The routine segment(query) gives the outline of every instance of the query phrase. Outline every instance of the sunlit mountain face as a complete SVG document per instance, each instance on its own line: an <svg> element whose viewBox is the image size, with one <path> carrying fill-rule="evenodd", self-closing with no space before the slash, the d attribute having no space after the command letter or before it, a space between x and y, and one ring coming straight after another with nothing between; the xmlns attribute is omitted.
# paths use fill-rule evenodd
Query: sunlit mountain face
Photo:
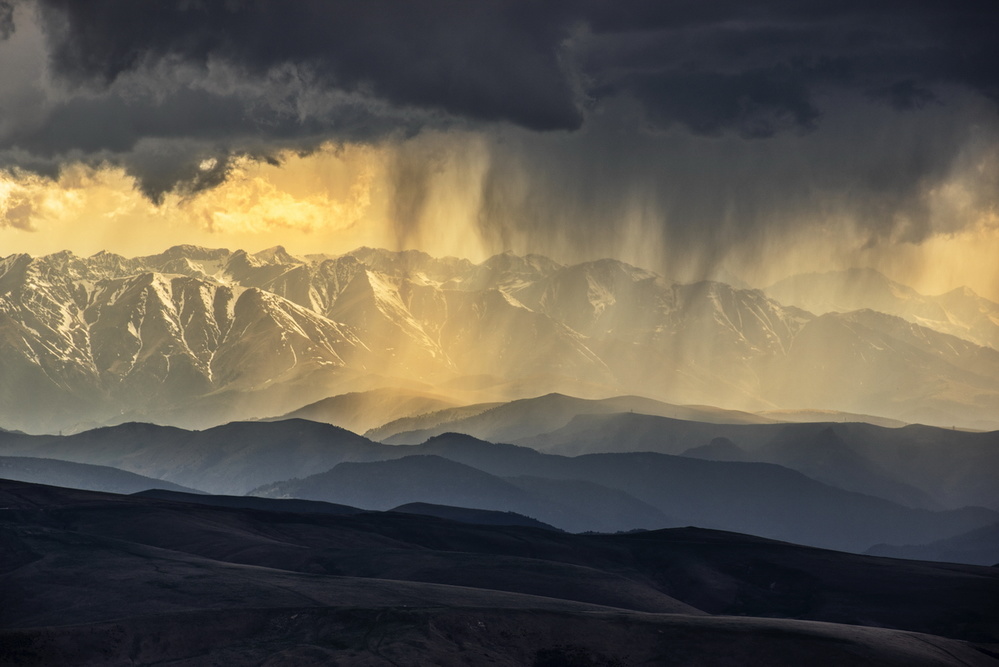
<svg viewBox="0 0 999 667"><path fill-rule="evenodd" d="M309 0L0 0L0 511L0 610L0 664L106 664L109 660L187 664L762 664L995 665L999 625L999 391L999 6L986 2L872 2Z"/></svg>
<svg viewBox="0 0 999 667"><path fill-rule="evenodd" d="M480 263L412 251L396 252L363 248L338 256L293 257L281 246L258 253L178 245L158 255L130 258L104 252L85 258L66 252L39 257L12 254L0 263L2 324L3 416L6 424L32 431L52 431L125 421L146 421L201 427L238 419L277 416L332 395L382 388L417 390L451 404L511 400L555 391L590 398L635 394L675 403L699 403L746 411L825 409L945 425L988 429L999 412L999 305L966 290L926 297L875 272L812 274L786 279L765 292L712 281L680 284L614 259L565 266L540 255L499 254Z"/></svg>

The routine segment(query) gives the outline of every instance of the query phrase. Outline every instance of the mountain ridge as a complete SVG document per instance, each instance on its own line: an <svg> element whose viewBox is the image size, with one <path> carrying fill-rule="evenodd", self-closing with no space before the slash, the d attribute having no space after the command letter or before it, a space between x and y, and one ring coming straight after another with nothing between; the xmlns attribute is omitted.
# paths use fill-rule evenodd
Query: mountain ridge
<svg viewBox="0 0 999 667"><path fill-rule="evenodd" d="M974 428L993 423L999 411L999 352L893 315L860 310L819 315L776 301L763 292L707 281L684 285L610 258L567 266L539 256L498 255L479 263L416 252L360 248L345 255L296 257L277 247L251 255L244 251L176 246L157 255L129 258L101 252L85 259L66 252L35 258L21 254L0 258L0 425L30 432L48 432L136 419L202 428L257 416L267 403L271 414L284 414L324 398L357 390L418 384L440 388L446 400L466 404L515 399L550 389L595 398L632 393L675 404L705 404L740 410L826 409ZM494 377L492 385L462 387L461 378Z"/></svg>
<svg viewBox="0 0 999 667"><path fill-rule="evenodd" d="M948 333L981 345L999 349L999 304L980 296L968 287L959 287L938 295L926 295L893 280L873 269L849 269L841 271L807 273L790 276L764 289L766 293L784 303L795 305L819 315L829 312L845 312L868 309L895 315L915 324L919 324L943 333Z"/></svg>
<svg viewBox="0 0 999 667"><path fill-rule="evenodd" d="M282 422L239 422L199 432L144 424L129 424L66 436L0 435L0 455L47 457L116 467L211 493L240 495L266 485L266 495L329 501L369 509L388 509L407 502L428 502L518 512L566 529L611 531L681 525L698 525L751 532L773 538L855 551L883 542L918 543L946 538L997 520L997 511L972 507L934 511L907 506L880 496L848 491L775 463L715 461L645 452L594 454L570 457L542 453L528 447L483 441L463 434L443 434L418 445L384 445L337 427L301 419ZM977 479L989 480L988 463L969 456L968 465L978 476L933 465L934 456L948 454L945 447L931 456L911 456L929 461L929 473L938 477L943 469L947 483L974 488ZM808 425L779 425L793 442L797 428L806 434ZM977 440L979 434L954 433L955 437ZM469 502L471 497L483 498L486 505ZM464 496L454 495L461 479ZM887 447L885 455L895 456L895 448ZM720 425L702 424L700 428L716 428ZM884 429L895 436L899 429Z"/></svg>

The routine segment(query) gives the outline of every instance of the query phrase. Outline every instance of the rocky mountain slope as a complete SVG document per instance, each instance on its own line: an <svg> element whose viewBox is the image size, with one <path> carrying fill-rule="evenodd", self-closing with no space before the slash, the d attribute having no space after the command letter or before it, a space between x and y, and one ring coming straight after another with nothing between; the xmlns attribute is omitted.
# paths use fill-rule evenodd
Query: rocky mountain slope
<svg viewBox="0 0 999 667"><path fill-rule="evenodd" d="M737 289L723 283L672 284L655 274L609 259L564 267L544 257L499 255L479 264L453 258L438 259L416 251L394 252L364 248L345 255L296 258L279 248L257 253L178 246L158 255L130 259L104 252L84 259L67 252L36 258L19 254L0 259L0 422L4 427L47 432L134 420L203 427L241 418L280 415L333 395L396 386L462 404L506 400L557 391L588 397L633 394L681 404L699 403L746 410L813 408L859 412L948 425L986 426L999 414L999 349L978 346L982 336L954 337L973 328L933 329L932 317L913 323L896 315L867 310L817 315L779 302L756 290Z"/></svg>
<svg viewBox="0 0 999 667"><path fill-rule="evenodd" d="M781 302L800 307L816 314L869 309L900 317L908 321L944 333L951 334L981 345L999 349L999 304L982 297L969 288L961 287L939 295L924 295L909 287L891 280L879 272L867 268L823 273L802 274L789 277L767 288L764 292Z"/></svg>

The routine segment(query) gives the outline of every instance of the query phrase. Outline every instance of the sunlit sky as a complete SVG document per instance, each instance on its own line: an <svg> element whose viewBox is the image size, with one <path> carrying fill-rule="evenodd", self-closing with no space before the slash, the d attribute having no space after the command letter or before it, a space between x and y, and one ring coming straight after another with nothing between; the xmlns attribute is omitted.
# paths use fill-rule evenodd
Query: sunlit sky
<svg viewBox="0 0 999 667"><path fill-rule="evenodd" d="M631 12L616 15L604 5L495 2L459 9L443 3L417 3L387 18L398 5L306 3L286 11L277 2L236 10L100 1L103 11L57 0L0 3L0 109L0 252L149 255L181 243L255 251L280 244L293 253L341 253L363 245L483 259L497 252L542 253L564 263L613 256L681 280L739 278L761 287L794 273L870 266L927 294L964 286L999 301L999 85L993 77L994 12L951 11L943 3L914 2L902 19L886 7L852 11L762 4L748 15L739 3L715 3L707 15L680 2L670 11L635 2ZM255 24L275 30L263 43Z"/></svg>

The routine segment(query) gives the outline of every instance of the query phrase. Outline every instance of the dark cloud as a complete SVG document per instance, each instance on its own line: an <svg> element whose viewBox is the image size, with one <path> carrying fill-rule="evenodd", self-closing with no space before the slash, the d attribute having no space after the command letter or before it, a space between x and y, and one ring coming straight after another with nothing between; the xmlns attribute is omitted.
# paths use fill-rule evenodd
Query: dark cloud
<svg viewBox="0 0 999 667"><path fill-rule="evenodd" d="M607 7L590 18L593 37L579 59L604 94L631 94L647 106L650 121L659 127L679 123L696 133L712 134L729 130L749 136L770 136L782 130L812 128L823 111L812 100L829 90L874 91L872 98L903 110L932 101L935 87L961 84L999 103L999 42L992 37L999 28L999 4L982 2L945 2L918 0L914 2L878 2L630 3L631 11L616 12Z"/></svg>
<svg viewBox="0 0 999 667"><path fill-rule="evenodd" d="M124 73L163 59L178 58L205 67L214 59L236 64L252 75L264 75L275 66L293 64L311 71L319 84L349 91L361 90L398 105L432 108L481 120L507 120L535 130L578 127L582 120L559 60L558 43L565 38L566 23L557 3L436 0L337 2L323 0L219 2L138 2L115 0L81 3L74 0L42 0L53 30L60 34L52 56L58 71L66 77L111 83Z"/></svg>
<svg viewBox="0 0 999 667"><path fill-rule="evenodd" d="M532 130L577 129L583 121L580 92L598 99L609 94L632 94L648 106L650 119L657 124L681 123L695 132L713 133L729 130L757 137L812 126L820 114L811 101L817 87L836 85L886 91L880 98L895 106L921 102L935 83L961 83L993 97L999 89L999 50L995 38L998 12L994 3L937 1L821 2L571 2L416 0L401 3L382 0L359 2L247 0L226 2L101 0L83 3L72 0L40 0L53 42L52 60L59 74L74 81L109 85L125 74L175 60L206 69L213 62L227 62L247 77L261 79L278 66L291 66L309 75L311 86L362 93L396 106L435 110L476 121L507 121Z"/></svg>
<svg viewBox="0 0 999 667"><path fill-rule="evenodd" d="M869 95L873 99L885 101L892 107L899 111L907 111L922 108L928 104L940 101L936 95L929 90L918 85L913 80L904 80L870 91Z"/></svg>
<svg viewBox="0 0 999 667"><path fill-rule="evenodd" d="M559 3L418 1L413 2L239 1L224 2L99 0L94 2L39 0L20 4L37 8L46 37L48 56L56 87L42 104L37 101L7 133L0 133L0 163L12 163L11 150L48 165L69 159L115 162L134 169L143 191L156 200L174 187L193 188L210 182L187 178L204 155L254 154L271 159L282 150L308 151L327 141L365 141L412 136L423 128L506 121L534 130L577 129L582 121L579 92L563 61L563 47L571 22ZM156 167L147 149L150 143L169 157ZM179 154L190 148L185 165Z"/></svg>
<svg viewBox="0 0 999 667"><path fill-rule="evenodd" d="M999 6L994 2L923 0L841 1L565 0L363 0L217 0L26 0L13 4L0 0L0 32L33 20L42 26L50 78L7 94L0 71L0 164L53 172L65 160L120 163L138 177L142 190L155 201L169 190L208 188L224 179L231 155L273 160L285 149L307 152L326 141L401 141L426 129L458 128L529 137L512 148L495 143L479 222L504 243L522 233L559 235L544 226L574 210L575 220L612 219L638 199L681 242L705 233L737 236L849 200L850 215L863 218L873 238L923 239L930 229L924 191L945 176L969 140L965 128L974 123L995 127L999 87ZM401 239L420 216L433 160L401 151L394 168ZM530 196L517 191L514 166L533 178ZM991 120L978 103L991 101Z"/></svg>
<svg viewBox="0 0 999 667"><path fill-rule="evenodd" d="M14 18L14 8L12 3L8 0L0 0L0 39L8 39L15 29Z"/></svg>
<svg viewBox="0 0 999 667"><path fill-rule="evenodd" d="M643 104L650 122L656 127L666 129L675 122L680 123L696 134L717 135L732 129L745 138L765 138L787 129L813 129L821 113L812 102L809 88L797 73L787 68L776 70L755 70L733 74L693 71L674 71L663 73L634 75L625 79L615 87L610 87L604 92L613 92L615 88L629 91Z"/></svg>
<svg viewBox="0 0 999 667"><path fill-rule="evenodd" d="M999 132L993 111L969 93L902 114L859 93L815 100L815 104L837 110L822 117L811 132L782 132L768 139L747 140L735 133L704 137L675 127L665 132L643 133L629 129L646 114L641 106L625 99L590 121L585 130L571 137L509 131L492 150L492 162L483 184L479 222L485 236L515 250L546 253L570 261L611 255L642 263L670 274L676 266L684 267L685 277L709 275L732 248L778 262L782 239L823 231L835 243L889 247L901 243L918 243L937 233L951 233L976 223L976 212L999 209L999 181L995 179ZM973 195L963 211L944 210L932 193L956 187L962 200ZM816 267L828 259L816 256Z"/></svg>

